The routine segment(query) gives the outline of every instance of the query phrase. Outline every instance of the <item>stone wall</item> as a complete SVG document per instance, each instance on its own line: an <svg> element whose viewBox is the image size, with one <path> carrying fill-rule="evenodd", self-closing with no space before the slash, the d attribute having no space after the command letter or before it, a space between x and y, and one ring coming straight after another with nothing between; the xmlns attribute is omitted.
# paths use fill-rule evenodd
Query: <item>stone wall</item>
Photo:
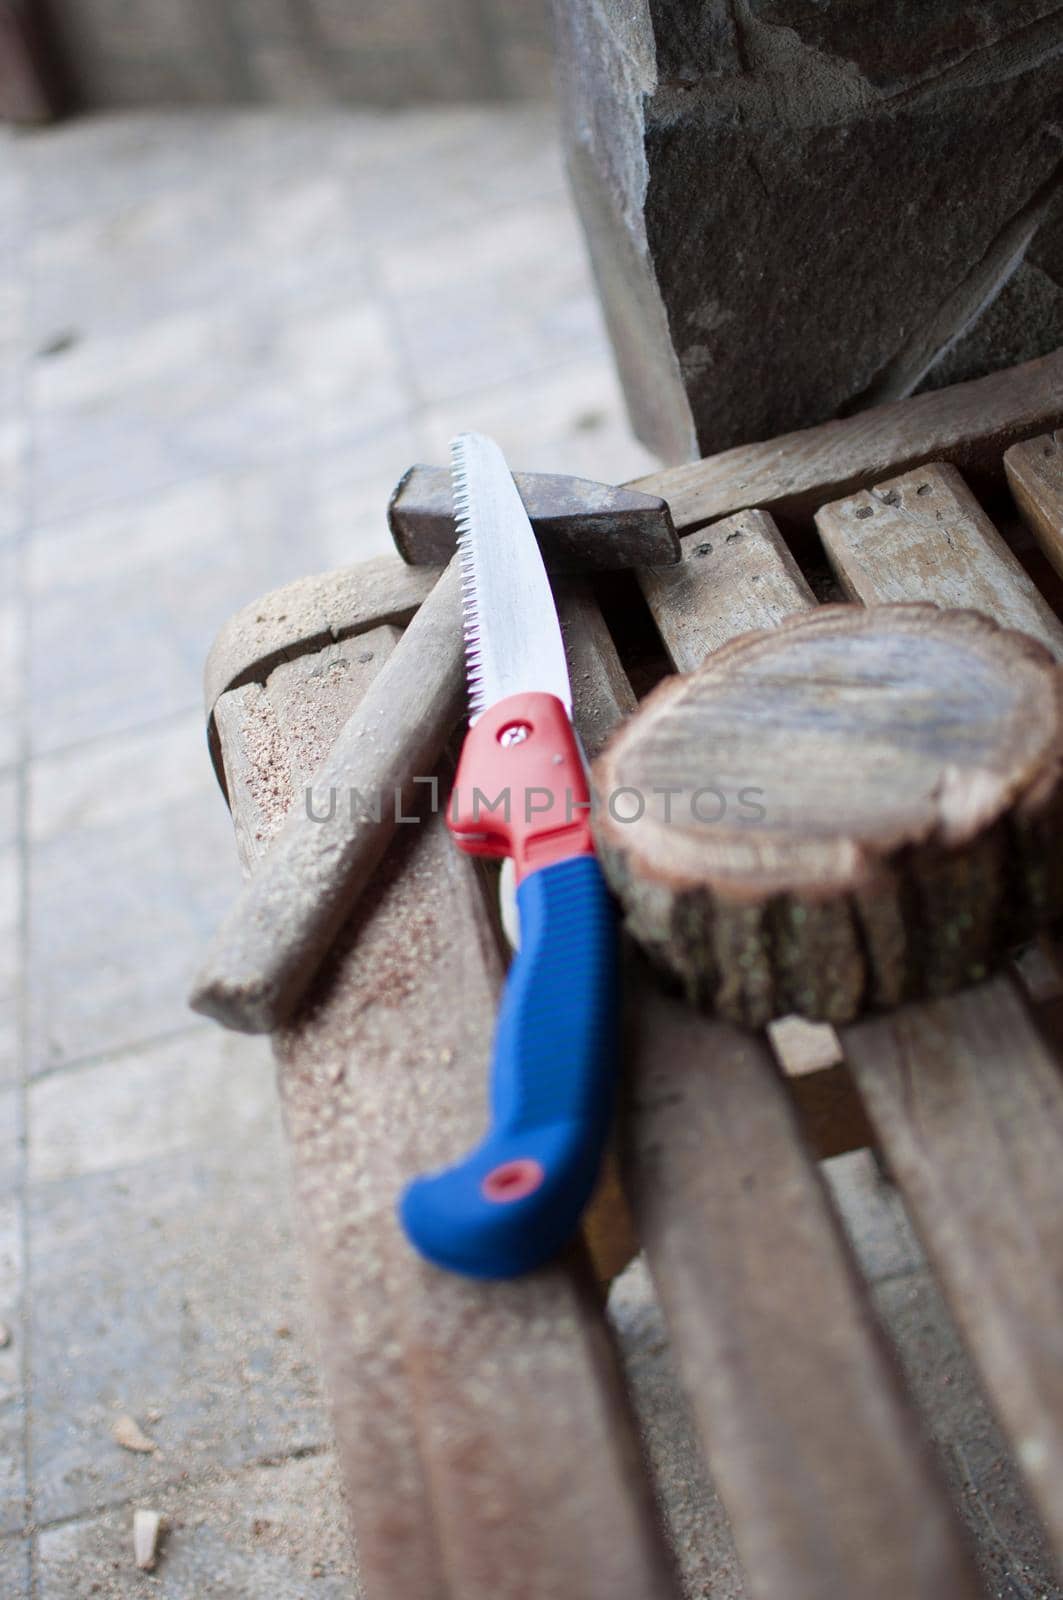
<svg viewBox="0 0 1063 1600"><path fill-rule="evenodd" d="M849 0L556 0L568 159L633 419L645 442L674 460L775 434L1044 353L1063 343L1063 12L1053 0Z"/></svg>
<svg viewBox="0 0 1063 1600"><path fill-rule="evenodd" d="M342 102L372 105L536 97L550 93L551 69L544 0L47 0L50 17L77 99L85 107L272 101L303 103Z"/></svg>

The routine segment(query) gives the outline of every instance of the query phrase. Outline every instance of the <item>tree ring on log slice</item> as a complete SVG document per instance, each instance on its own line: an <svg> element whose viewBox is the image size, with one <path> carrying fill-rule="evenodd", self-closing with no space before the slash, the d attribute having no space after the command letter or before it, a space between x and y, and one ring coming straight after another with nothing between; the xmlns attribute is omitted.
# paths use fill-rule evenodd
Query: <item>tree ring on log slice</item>
<svg viewBox="0 0 1063 1600"><path fill-rule="evenodd" d="M664 681L617 731L594 766L595 834L605 872L626 910L629 930L696 1004L751 1027L792 1011L837 1024L906 999L944 993L984 977L1014 944L1063 908L1063 866L1058 827L1063 811L1063 675L1044 646L973 611L944 611L929 603L868 607L832 605L794 616L775 629L741 636L716 651L692 674Z"/></svg>

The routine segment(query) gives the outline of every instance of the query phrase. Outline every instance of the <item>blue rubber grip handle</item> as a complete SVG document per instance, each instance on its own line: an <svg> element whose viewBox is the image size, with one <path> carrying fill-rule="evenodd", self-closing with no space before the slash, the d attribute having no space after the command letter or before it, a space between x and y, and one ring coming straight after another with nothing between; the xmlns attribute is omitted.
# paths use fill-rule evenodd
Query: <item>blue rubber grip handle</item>
<svg viewBox="0 0 1063 1600"><path fill-rule="evenodd" d="M550 1260L571 1237L593 1190L611 1120L618 1049L618 951L615 915L598 862L590 855L554 863L527 876L517 890L522 945L510 968L496 1027L493 1050L490 1129L482 1144L459 1165L411 1183L400 1202L400 1219L412 1244L435 1265L478 1278L506 1278L528 1271Z"/></svg>

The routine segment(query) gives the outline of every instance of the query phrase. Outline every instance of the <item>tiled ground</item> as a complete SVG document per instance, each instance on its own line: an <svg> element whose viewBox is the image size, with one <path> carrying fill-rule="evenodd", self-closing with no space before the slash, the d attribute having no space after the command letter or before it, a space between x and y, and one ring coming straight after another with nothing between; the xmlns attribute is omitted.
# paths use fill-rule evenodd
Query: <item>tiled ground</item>
<svg viewBox="0 0 1063 1600"><path fill-rule="evenodd" d="M194 1022L183 1001L191 966L238 881L229 824L206 760L198 700L201 663L217 625L243 601L294 576L386 549L383 503L398 474L415 458L440 460L456 427L488 428L519 465L621 479L651 464L625 426L547 112L464 110L393 117L258 114L103 119L30 136L0 135L0 931L0 1323L0 1597L62 1600L155 1593L167 1600L337 1599L355 1592L291 1230L284 1162L265 1047ZM831 1171L889 1325L934 1415L948 1466L1005 1595L1049 1594L1036 1539L1006 1473L985 1497L998 1446L894 1197L861 1155ZM614 1303L651 1451L662 1471L692 1596L736 1596L739 1582L722 1512L704 1485L653 1298L638 1268L619 1286ZM131 1513L147 1503L167 1513L172 1528L158 1573L148 1580L132 1569ZM111 1438L119 1416L134 1416L156 1449L132 1455Z"/></svg>

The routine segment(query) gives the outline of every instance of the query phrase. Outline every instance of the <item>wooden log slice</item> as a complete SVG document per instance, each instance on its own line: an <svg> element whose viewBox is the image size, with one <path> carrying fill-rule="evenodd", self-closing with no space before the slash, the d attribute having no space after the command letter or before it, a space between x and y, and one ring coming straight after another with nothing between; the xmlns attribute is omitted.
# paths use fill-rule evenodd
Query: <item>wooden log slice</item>
<svg viewBox="0 0 1063 1600"><path fill-rule="evenodd" d="M975 612L901 603L875 607L827 606L725 644L691 675L669 679L622 725L594 766L595 832L604 867L627 912L630 930L698 1005L753 1027L790 1011L835 1024L918 995L939 995L983 977L1009 946L1063 906L1063 872L1057 847L1063 746L1063 677L1044 646Z"/></svg>

